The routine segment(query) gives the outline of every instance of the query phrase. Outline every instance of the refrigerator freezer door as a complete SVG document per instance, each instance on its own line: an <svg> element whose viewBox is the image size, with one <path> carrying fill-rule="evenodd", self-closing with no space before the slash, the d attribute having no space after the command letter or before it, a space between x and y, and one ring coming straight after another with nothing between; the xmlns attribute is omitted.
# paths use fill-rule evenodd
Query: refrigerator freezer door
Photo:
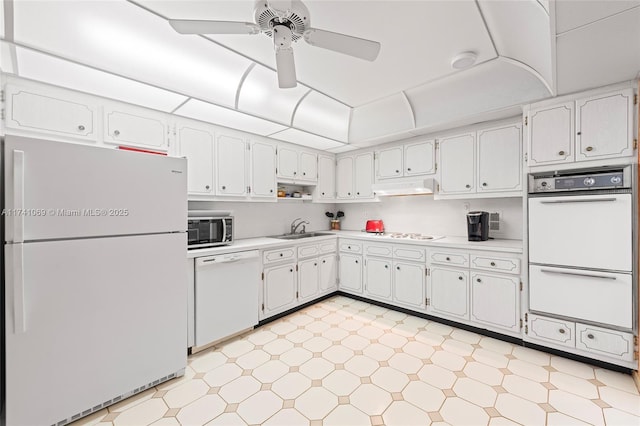
<svg viewBox="0 0 640 426"><path fill-rule="evenodd" d="M22 252L24 267L22 283L16 283L9 267L6 278L6 423L10 425L37 425L54 424L156 380L186 368L187 326L187 287L184 263L186 233L169 234L13 244L4 245L8 265ZM23 329L16 332L14 318L22 310L24 317ZM24 299L13 298L16 287L24 292Z"/></svg>
<svg viewBox="0 0 640 426"><path fill-rule="evenodd" d="M186 230L187 214L186 159L13 136L6 136L4 150L6 241L11 242L98 236L158 233Z"/></svg>

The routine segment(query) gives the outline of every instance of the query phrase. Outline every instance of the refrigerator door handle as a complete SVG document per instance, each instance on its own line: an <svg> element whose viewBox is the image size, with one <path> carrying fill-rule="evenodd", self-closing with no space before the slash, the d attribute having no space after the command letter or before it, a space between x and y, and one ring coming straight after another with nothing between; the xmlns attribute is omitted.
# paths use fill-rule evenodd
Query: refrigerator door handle
<svg viewBox="0 0 640 426"><path fill-rule="evenodd" d="M18 150L13 150L13 206L14 211L12 216L13 222L13 242L18 243L22 243L24 240L24 162L24 151Z"/></svg>
<svg viewBox="0 0 640 426"><path fill-rule="evenodd" d="M14 325L14 334L26 333L25 304L24 271L23 244L12 244L7 252L8 254L10 253L12 257L11 261L12 267L13 303Z"/></svg>

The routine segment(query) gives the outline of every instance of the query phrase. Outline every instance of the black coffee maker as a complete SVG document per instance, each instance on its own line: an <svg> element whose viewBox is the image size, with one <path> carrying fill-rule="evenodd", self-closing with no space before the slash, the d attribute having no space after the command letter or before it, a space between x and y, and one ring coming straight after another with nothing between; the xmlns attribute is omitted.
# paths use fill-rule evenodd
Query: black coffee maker
<svg viewBox="0 0 640 426"><path fill-rule="evenodd" d="M489 213L485 211L472 211L467 214L468 241L485 241L489 239Z"/></svg>

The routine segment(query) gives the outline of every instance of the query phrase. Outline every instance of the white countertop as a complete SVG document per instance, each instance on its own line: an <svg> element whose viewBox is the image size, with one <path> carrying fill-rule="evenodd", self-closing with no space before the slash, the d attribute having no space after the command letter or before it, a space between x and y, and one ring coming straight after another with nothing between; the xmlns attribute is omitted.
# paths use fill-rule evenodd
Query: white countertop
<svg viewBox="0 0 640 426"><path fill-rule="evenodd" d="M435 240L425 240L395 239L385 235L380 235L357 231L343 230L345 231L316 231L335 234L313 237L308 239L288 240L269 237L259 237L236 240L230 245L211 248L187 250L187 258L191 258L258 249L268 249L306 243L315 243L319 241L340 237L372 241L391 242L405 244L421 245L442 248L454 248L472 250L483 250L512 253L522 253L522 240L496 239L480 242L468 241L466 237L445 237Z"/></svg>

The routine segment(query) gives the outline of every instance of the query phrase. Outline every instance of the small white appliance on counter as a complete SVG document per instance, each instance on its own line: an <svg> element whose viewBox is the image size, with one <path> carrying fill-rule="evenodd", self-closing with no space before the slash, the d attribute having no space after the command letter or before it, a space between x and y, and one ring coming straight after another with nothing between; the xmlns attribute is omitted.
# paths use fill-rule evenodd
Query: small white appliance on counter
<svg viewBox="0 0 640 426"><path fill-rule="evenodd" d="M122 399L184 373L186 367L187 313L187 278L184 268L187 210L186 159L19 137L7 136L3 142L4 204L4 271L5 305L3 310L6 352L4 421L9 425L62 425L99 410Z"/></svg>
<svg viewBox="0 0 640 426"><path fill-rule="evenodd" d="M633 354L633 335L637 330L637 289L635 219L634 166L622 166L533 174L529 176L528 214L529 218L529 309L532 313L558 319L557 326L543 325L551 328L547 331L530 329L530 334L540 333L541 338L608 356L614 355L630 361ZM540 319L540 324L552 324L552 320Z"/></svg>

